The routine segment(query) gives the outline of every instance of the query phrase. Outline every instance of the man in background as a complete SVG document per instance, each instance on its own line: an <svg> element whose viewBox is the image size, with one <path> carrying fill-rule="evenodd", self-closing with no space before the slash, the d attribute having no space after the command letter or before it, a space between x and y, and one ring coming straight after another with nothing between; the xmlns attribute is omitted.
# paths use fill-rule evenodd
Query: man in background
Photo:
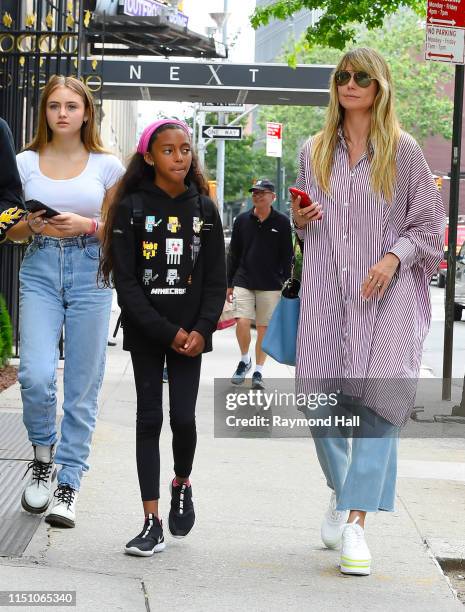
<svg viewBox="0 0 465 612"><path fill-rule="evenodd" d="M267 179L260 179L249 190L252 194L253 209L238 215L234 223L228 254L228 286L227 297L229 301L235 300L236 334L241 356L238 366L231 379L231 383L239 385L243 383L247 374L252 368L252 361L249 351L251 340L251 322L255 320L257 335L255 350L256 363L252 377L252 389L264 389L263 371L266 355L261 348L262 341L275 306L279 300L282 286L290 276L293 251L291 225L288 217L274 209L272 205L276 198L275 188L272 182Z"/></svg>

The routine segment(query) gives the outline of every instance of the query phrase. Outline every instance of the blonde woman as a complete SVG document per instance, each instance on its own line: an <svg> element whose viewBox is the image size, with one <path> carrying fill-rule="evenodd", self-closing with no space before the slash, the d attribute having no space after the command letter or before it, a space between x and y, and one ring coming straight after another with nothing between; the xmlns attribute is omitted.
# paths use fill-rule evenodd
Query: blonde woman
<svg viewBox="0 0 465 612"><path fill-rule="evenodd" d="M297 232L305 241L296 370L297 388L309 392L318 387L333 390L336 406L330 409L322 405L318 413L330 416L345 414L361 418L345 420L346 427L312 430L319 461L332 494L321 529L322 542L329 548L341 548L340 568L343 573L367 575L371 570L371 557L364 534L366 512L394 511L398 436L412 409L421 360L422 344L430 323L430 300L428 282L441 260L445 219L442 201L420 148L412 137L400 129L394 110L392 80L386 61L374 49L361 48L345 53L331 77L330 100L324 129L305 144L301 153L298 187L308 193L313 203L300 209L300 197L292 200L292 213ZM351 410L349 401L357 405ZM341 424L333 419L332 426Z"/></svg>
<svg viewBox="0 0 465 612"><path fill-rule="evenodd" d="M30 477L22 496L22 506L28 512L40 514L49 507L56 477L55 463L61 465L52 507L45 520L54 526L74 527L76 498L82 476L88 469L87 460L96 419L98 394L103 376L112 291L96 286L103 226L101 212L124 169L118 159L104 150L97 131L94 104L89 90L78 79L54 75L43 90L39 111L38 129L33 141L16 158L26 201L35 199L60 213L47 219L42 210L32 213L8 232L8 238L16 240L32 237L20 269L20 357L19 378L22 393L24 421L35 457L29 465ZM60 441L57 446L56 409L56 372L59 340L63 329L65 338L64 399Z"/></svg>

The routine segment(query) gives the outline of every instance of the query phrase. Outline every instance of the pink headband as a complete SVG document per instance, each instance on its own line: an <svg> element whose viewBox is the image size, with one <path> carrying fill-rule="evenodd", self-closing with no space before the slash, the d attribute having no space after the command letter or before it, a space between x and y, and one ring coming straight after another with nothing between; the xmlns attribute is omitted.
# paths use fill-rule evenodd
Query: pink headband
<svg viewBox="0 0 465 612"><path fill-rule="evenodd" d="M160 127L164 125L171 124L175 125L184 130L190 138L190 129L188 125L184 122L176 119L162 119L156 121L145 128L142 133L138 143L137 152L143 155L148 151L148 147L150 139L155 131Z"/></svg>

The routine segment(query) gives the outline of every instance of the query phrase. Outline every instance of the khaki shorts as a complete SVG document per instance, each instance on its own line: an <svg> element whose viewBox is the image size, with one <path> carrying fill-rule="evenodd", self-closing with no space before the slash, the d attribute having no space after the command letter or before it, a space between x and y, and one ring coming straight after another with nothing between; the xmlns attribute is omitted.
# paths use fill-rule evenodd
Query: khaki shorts
<svg viewBox="0 0 465 612"><path fill-rule="evenodd" d="M240 287L234 287L235 308L234 317L241 318L255 319L256 325L263 326L268 325L275 307L280 299L281 294L281 290L272 290L268 291L260 290L251 290Z"/></svg>

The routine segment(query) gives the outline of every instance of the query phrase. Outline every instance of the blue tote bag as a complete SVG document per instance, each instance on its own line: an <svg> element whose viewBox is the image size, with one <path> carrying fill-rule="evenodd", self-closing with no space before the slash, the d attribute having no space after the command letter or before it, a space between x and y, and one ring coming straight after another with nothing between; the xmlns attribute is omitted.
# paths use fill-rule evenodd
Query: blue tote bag
<svg viewBox="0 0 465 612"><path fill-rule="evenodd" d="M273 313L262 343L262 350L277 361L284 364L291 365L295 365L296 359L296 346L297 332L300 309L300 299L299 295L300 287L300 281L292 276L286 282L283 287L280 300L277 305Z"/></svg>

